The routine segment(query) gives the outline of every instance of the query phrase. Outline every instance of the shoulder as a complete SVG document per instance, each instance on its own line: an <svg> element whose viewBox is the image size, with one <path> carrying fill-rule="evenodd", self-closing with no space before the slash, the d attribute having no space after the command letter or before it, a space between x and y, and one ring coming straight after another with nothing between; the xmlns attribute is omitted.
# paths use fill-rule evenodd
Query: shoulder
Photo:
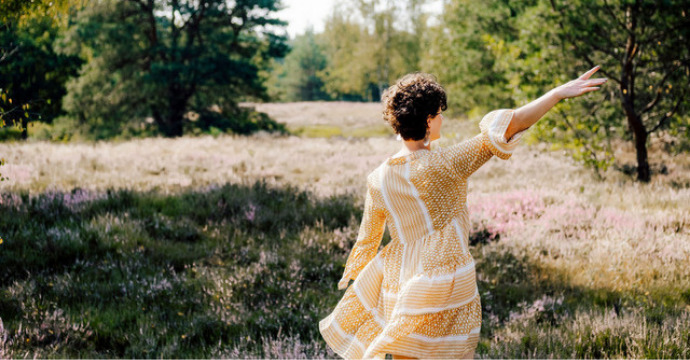
<svg viewBox="0 0 690 360"><path fill-rule="evenodd" d="M458 144L453 144L447 146L436 148L429 157L429 162L437 165L442 168L450 168L452 157L453 152L457 151Z"/></svg>
<svg viewBox="0 0 690 360"><path fill-rule="evenodd" d="M377 184L378 184L383 172L385 164L385 160L384 162L367 174L367 184L370 186Z"/></svg>
<svg viewBox="0 0 690 360"><path fill-rule="evenodd" d="M475 137L462 142L435 149L430 155L428 159L428 164L427 173L436 178L450 178L455 179L459 177L458 173L455 168L456 164L464 162L470 162L477 141L482 142L480 138Z"/></svg>

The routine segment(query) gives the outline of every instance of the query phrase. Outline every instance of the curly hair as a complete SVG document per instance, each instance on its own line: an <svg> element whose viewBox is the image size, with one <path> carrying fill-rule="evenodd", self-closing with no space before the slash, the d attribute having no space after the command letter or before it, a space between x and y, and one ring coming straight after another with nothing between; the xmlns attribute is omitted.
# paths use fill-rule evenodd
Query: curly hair
<svg viewBox="0 0 690 360"><path fill-rule="evenodd" d="M405 140L420 140L425 138L428 126L427 121L428 116L435 116L440 108L444 111L448 108L445 90L438 83L433 75L422 73L411 73L401 78L384 92L382 99L384 109L383 114L383 119L392 126L393 130Z"/></svg>

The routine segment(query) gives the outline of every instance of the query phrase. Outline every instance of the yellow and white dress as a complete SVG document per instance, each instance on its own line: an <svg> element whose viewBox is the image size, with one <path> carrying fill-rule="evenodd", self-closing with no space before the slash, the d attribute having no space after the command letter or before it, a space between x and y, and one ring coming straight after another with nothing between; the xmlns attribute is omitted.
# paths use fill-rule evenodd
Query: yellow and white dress
<svg viewBox="0 0 690 360"><path fill-rule="evenodd" d="M458 358L477 347L482 318L480 298L476 283L475 263L467 245L470 228L467 200L467 178L494 155L504 160L510 157L524 131L517 133L508 141L503 137L514 113L513 109L499 109L487 113L480 122L480 135L451 146L433 151L422 149L402 157L389 158L368 175L364 213L356 242L346 262L344 274L337 287L346 291L332 312L318 323L320 332L333 351L344 358L385 358L386 354L423 358ZM392 240L377 253L387 223ZM348 287L350 278L355 281Z"/></svg>

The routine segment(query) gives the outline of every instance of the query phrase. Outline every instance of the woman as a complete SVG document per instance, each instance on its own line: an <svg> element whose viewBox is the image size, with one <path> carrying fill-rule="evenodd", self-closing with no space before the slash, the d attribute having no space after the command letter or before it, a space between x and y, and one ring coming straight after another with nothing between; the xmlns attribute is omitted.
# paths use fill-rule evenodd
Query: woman
<svg viewBox="0 0 690 360"><path fill-rule="evenodd" d="M598 65L576 79L553 89L538 99L516 110L502 109L491 111L479 122L480 133L472 138L448 147L431 151L429 143L439 138L446 102L445 91L430 75L416 73L405 76L386 91L383 98L384 118L404 142L400 151L385 161L368 175L364 214L356 242L348 258L338 289L347 289L332 313L319 322L319 329L326 342L336 353L345 358L382 358L391 353L394 359L415 358L473 358L481 326L481 303L476 284L474 261L469 251L468 238L470 227L466 201L468 177L494 155L504 160L509 158L524 132L559 101L597 90L607 79L589 79L599 69ZM393 240L377 253L386 223Z"/></svg>

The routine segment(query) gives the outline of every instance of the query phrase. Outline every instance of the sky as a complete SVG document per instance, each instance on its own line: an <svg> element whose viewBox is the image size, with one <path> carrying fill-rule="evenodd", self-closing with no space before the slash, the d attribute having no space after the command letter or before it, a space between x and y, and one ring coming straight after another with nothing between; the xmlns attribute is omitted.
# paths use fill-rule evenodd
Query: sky
<svg viewBox="0 0 690 360"><path fill-rule="evenodd" d="M285 9L279 12L277 17L288 22L287 30L290 38L294 38L296 35L301 34L311 25L316 33L323 30L324 26L324 20L330 12L337 0L282 0Z"/></svg>
<svg viewBox="0 0 690 360"><path fill-rule="evenodd" d="M324 21L331 11L337 0L282 0L285 9L278 13L278 18L288 21L287 31L291 39L298 35L303 33L311 25L316 33L321 32L324 28ZM436 14L440 13L443 1L441 0L432 0L427 8L430 11Z"/></svg>

